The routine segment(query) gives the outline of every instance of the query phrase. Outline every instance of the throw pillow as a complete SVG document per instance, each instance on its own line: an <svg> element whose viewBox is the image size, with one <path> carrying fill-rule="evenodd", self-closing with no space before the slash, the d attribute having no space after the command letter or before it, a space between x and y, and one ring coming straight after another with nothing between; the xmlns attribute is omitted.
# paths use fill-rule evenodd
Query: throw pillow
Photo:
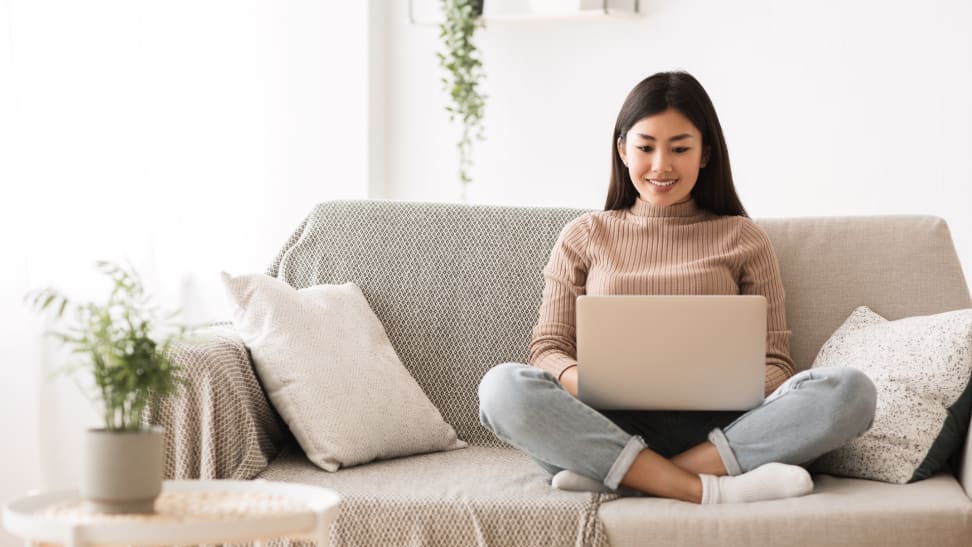
<svg viewBox="0 0 972 547"><path fill-rule="evenodd" d="M870 430L842 447L819 458L812 467L814 471L902 484L926 478L940 470L962 441L968 428L972 395L969 387L972 370L972 309L888 321L865 306L857 308L822 347L812 367L851 366L867 374L876 386L878 395L874 422Z"/></svg>
<svg viewBox="0 0 972 547"><path fill-rule="evenodd" d="M236 306L234 325L250 351L256 372L272 403L289 427L310 461L328 472L374 460L466 447L400 361L383 328L361 291L355 284L319 285L298 290L280 280L260 274L233 277L223 272L223 281L231 300Z"/></svg>

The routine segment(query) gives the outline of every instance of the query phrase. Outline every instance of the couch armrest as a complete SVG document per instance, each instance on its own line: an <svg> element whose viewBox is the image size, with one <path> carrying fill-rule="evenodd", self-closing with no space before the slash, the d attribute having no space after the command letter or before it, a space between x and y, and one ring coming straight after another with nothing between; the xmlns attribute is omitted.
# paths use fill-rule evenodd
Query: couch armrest
<svg viewBox="0 0 972 547"><path fill-rule="evenodd" d="M201 330L192 342L179 345L173 349L175 361L181 365L186 382L177 395L164 399L159 407L148 414L151 423L164 427L165 461L165 478L170 479L249 479L261 472L278 453L287 436L287 428L271 406L255 374L248 350L230 325L219 324Z"/></svg>
<svg viewBox="0 0 972 547"><path fill-rule="evenodd" d="M958 478L967 496L972 497L972 425L970 425L965 441L965 446L957 466L958 472Z"/></svg>

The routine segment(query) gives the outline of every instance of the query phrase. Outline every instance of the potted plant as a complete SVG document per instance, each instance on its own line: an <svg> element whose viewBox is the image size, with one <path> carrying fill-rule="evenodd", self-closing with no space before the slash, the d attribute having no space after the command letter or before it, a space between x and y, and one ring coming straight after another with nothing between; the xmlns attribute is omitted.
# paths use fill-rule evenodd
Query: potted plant
<svg viewBox="0 0 972 547"><path fill-rule="evenodd" d="M140 278L133 268L124 268L109 262L97 262L98 270L109 277L113 284L107 302L101 305L91 302L76 304L59 291L49 288L29 293L26 299L35 310L52 312L57 325L65 322L66 314L73 318L62 330L48 331L68 348L77 359L63 368L62 372L75 374L86 371L93 383L89 397L102 410L104 427L88 430L85 437L80 492L86 506L93 511L111 513L142 513L154 511L154 501L161 491L163 472L163 430L145 423L143 416L163 398L176 392L182 382L178 365L171 358L171 346L186 337L188 328L171 323L175 314L162 317L145 292Z"/></svg>
<svg viewBox="0 0 972 547"><path fill-rule="evenodd" d="M460 120L462 124L462 133L457 145L459 153L459 174L462 200L466 201L466 188L472 180L469 174L473 136L480 140L484 139L482 120L486 96L480 92L479 87L484 77L483 66L473 39L476 29L482 26L483 0L441 0L445 18L440 27L440 36L446 48L446 53L437 53L440 64L448 73L448 78L441 79L445 89L449 92L452 103L446 107L451 121Z"/></svg>

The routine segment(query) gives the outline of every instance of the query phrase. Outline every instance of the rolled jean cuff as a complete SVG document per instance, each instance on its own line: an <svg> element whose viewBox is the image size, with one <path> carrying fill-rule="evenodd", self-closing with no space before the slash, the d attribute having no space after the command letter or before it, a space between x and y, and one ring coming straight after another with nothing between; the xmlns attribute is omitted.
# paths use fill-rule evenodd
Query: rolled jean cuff
<svg viewBox="0 0 972 547"><path fill-rule="evenodd" d="M741 475L743 471L735 456L723 431L719 428L715 428L708 434L708 440L713 443L716 448L727 471L730 476Z"/></svg>
<svg viewBox="0 0 972 547"><path fill-rule="evenodd" d="M630 438L609 470L603 484L615 491L619 486L622 479L640 452L646 448L646 445L640 436L635 435Z"/></svg>

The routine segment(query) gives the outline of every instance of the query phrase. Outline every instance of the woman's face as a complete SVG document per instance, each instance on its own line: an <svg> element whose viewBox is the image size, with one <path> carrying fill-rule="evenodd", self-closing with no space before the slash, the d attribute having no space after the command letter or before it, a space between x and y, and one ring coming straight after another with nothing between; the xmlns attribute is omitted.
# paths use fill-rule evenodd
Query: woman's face
<svg viewBox="0 0 972 547"><path fill-rule="evenodd" d="M708 145L703 148L701 133L687 117L677 110L670 108L661 113L641 119L629 131L623 141L619 139L617 145L618 151L641 198L657 206L668 206L688 201L698 178L700 168L705 166L709 157Z"/></svg>

